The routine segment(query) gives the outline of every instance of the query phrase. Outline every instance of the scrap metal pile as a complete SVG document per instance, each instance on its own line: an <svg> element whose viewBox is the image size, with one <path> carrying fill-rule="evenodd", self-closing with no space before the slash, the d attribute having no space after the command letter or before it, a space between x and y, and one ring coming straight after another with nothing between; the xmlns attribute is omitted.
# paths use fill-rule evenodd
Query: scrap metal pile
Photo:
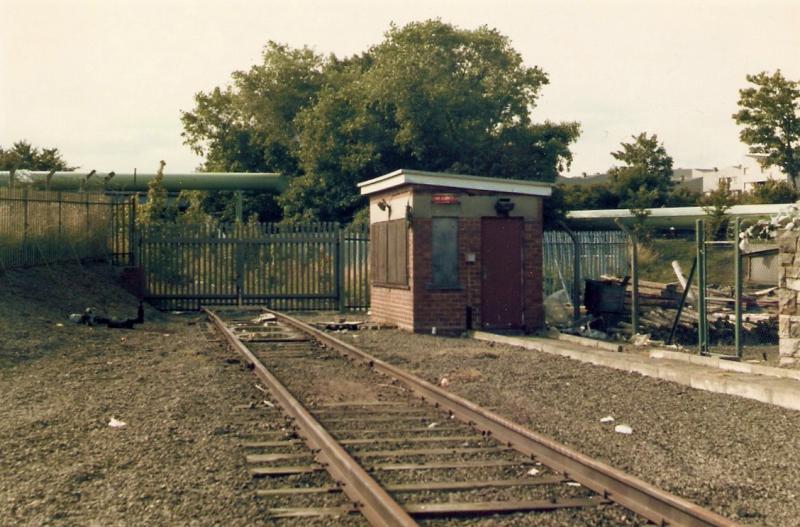
<svg viewBox="0 0 800 527"><path fill-rule="evenodd" d="M638 286L639 310L639 334L648 334L651 343L668 342L677 316L673 343L688 345L697 343L698 314L696 300L698 293L696 286L691 288L678 318L678 309L684 292L680 282L666 283L640 280ZM584 301L587 312L595 318L592 327L606 332L610 337L628 341L634 334L630 318L632 298L632 285L628 279L603 275L600 280L587 280ZM777 288L773 287L750 292L742 297L742 335L745 344L778 343ZM705 291L708 309L709 339L717 345L729 345L734 342L735 334L734 297L732 288L709 288Z"/></svg>

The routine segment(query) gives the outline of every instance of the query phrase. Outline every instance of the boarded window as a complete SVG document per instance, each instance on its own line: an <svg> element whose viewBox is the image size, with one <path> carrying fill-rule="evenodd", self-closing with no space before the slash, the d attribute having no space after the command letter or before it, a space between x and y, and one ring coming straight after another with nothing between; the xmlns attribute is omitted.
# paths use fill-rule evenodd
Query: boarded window
<svg viewBox="0 0 800 527"><path fill-rule="evenodd" d="M408 259L407 236L407 223L405 219L371 224L370 230L371 268L372 266L371 279L373 284L383 285L408 286L408 280L407 263Z"/></svg>
<svg viewBox="0 0 800 527"><path fill-rule="evenodd" d="M460 288L458 277L458 218L432 218L432 252L431 256L432 268L431 288Z"/></svg>

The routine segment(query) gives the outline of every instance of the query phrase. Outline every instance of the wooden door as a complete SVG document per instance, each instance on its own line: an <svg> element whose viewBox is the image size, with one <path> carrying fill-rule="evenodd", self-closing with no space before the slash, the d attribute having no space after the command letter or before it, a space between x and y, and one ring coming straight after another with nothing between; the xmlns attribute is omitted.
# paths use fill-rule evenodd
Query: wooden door
<svg viewBox="0 0 800 527"><path fill-rule="evenodd" d="M523 223L522 218L495 218L482 218L481 231L481 262L482 270L481 293L481 326L485 329L519 329L523 328L522 263L522 233Z"/></svg>

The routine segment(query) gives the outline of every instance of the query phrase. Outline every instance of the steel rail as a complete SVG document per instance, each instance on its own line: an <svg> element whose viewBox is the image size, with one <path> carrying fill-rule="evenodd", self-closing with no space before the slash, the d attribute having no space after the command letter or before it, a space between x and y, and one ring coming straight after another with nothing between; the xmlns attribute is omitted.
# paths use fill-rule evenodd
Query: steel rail
<svg viewBox="0 0 800 527"><path fill-rule="evenodd" d="M451 413L457 418L491 435L500 441L527 455L534 456L544 464L605 497L661 526L696 526L731 527L739 525L733 521L682 498L658 488L642 480L566 447L547 437L525 428L471 402L431 384L395 366L389 364L353 346L283 313L265 309L283 322L311 336L321 344L331 348L347 357L365 362L376 371L397 379L423 399Z"/></svg>
<svg viewBox="0 0 800 527"><path fill-rule="evenodd" d="M342 483L343 490L369 522L376 526L416 526L417 524L400 504L395 501L378 482L373 479L358 462L349 455L345 450L286 388L238 338L213 311L203 308L203 310L223 336L230 346L252 364L257 375L263 381L282 408L295 419L297 425L308 446L315 451L320 462L334 479Z"/></svg>

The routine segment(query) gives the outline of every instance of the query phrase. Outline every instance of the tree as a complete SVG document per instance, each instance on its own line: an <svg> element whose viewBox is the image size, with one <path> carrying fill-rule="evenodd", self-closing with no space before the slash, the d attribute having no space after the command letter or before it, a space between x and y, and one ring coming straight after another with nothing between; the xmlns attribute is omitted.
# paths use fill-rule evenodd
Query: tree
<svg viewBox="0 0 800 527"><path fill-rule="evenodd" d="M11 148L5 149L0 145L0 170L13 170L22 169L38 171L50 170L67 171L71 171L77 168L68 165L57 148L38 148L23 140L14 143Z"/></svg>
<svg viewBox="0 0 800 527"><path fill-rule="evenodd" d="M165 162L162 160L155 176L148 184L147 201L139 207L136 220L140 225L149 226L158 226L175 219L176 210L170 206L168 198L168 193L163 183Z"/></svg>
<svg viewBox="0 0 800 527"><path fill-rule="evenodd" d="M770 75L766 71L753 75L747 75L747 81L754 85L740 90L738 105L741 109L731 117L741 126L740 139L749 146L750 153L761 154L760 161L764 167L773 166L780 167L789 177L794 188L798 189L798 176L800 176L800 82L786 79L778 69L774 74Z"/></svg>
<svg viewBox="0 0 800 527"><path fill-rule="evenodd" d="M197 154L206 157L202 168L206 171L276 171L290 176L296 174L298 170L295 117L300 110L312 104L323 83L326 60L308 48L295 49L270 41L264 49L261 63L253 66L247 71L233 72L233 84L223 89L218 87L207 93L202 92L195 94L195 109L181 114L184 142Z"/></svg>
<svg viewBox="0 0 800 527"><path fill-rule="evenodd" d="M665 206L668 202L674 185L672 178L673 159L666 153L663 143L659 143L656 135L649 136L644 131L637 136L632 136L633 142L627 143L621 143L622 149L611 154L616 159L625 163L620 167L614 167L609 171L610 177L610 188L620 199L620 206L634 211L648 208Z"/></svg>
<svg viewBox="0 0 800 527"><path fill-rule="evenodd" d="M800 193L796 190L792 184L786 181L768 180L755 187L748 193L742 195L741 202L749 204L780 204L796 202L800 197Z"/></svg>
<svg viewBox="0 0 800 527"><path fill-rule="evenodd" d="M538 67L527 67L504 35L486 27L466 31L434 19L389 29L383 42L363 55L342 63L332 82L320 93L317 103L299 114L300 157L304 175L291 182L289 191L280 198L287 216L347 220L364 204L356 190L356 183L401 168L420 169L550 181L571 162L570 144L580 132L577 123L532 123L530 114L548 77Z"/></svg>
<svg viewBox="0 0 800 527"><path fill-rule="evenodd" d="M358 55L342 60L332 56L324 59L305 48L296 51L270 42L262 65L234 75L233 86L196 96L196 109L183 115L185 141L206 158L204 169L278 170L290 177L289 190L278 199L287 218L348 221L364 205L355 184L399 168L468 173L550 181L572 161L569 146L580 133L577 123L533 123L530 114L548 77L539 68L526 66L507 38L492 29L463 30L436 19L389 29L383 42Z"/></svg>
<svg viewBox="0 0 800 527"><path fill-rule="evenodd" d="M718 184L718 188L702 197L698 202L702 207L708 217L707 232L714 240L724 240L727 235L729 220L727 212L732 206L737 204L737 199L730 193L730 182L726 179L719 179Z"/></svg>

